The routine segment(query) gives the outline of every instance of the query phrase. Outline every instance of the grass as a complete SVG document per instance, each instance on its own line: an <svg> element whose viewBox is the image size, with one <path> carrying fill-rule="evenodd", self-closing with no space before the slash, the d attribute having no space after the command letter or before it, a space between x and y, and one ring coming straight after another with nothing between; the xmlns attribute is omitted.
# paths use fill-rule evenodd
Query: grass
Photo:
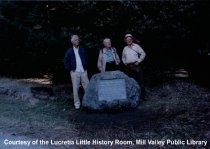
<svg viewBox="0 0 210 149"><path fill-rule="evenodd" d="M210 120L209 122L210 114L210 94L209 90L198 86L192 83L180 80L165 83L155 87L147 89L147 101L142 102L142 103L139 107L139 111L137 112L134 111L129 113L118 113L106 115L100 115L104 117L102 125L99 121L99 117L97 122L90 116L86 115L86 120L85 124L78 127L79 131L79 135L85 138L91 138L89 139L98 138L103 139L108 138L110 141L117 138L123 140L150 139L164 140L169 139L182 139L184 140L189 139L202 140L206 140L210 141ZM155 145L154 148L158 148ZM176 148L177 146L173 147Z"/></svg>
<svg viewBox="0 0 210 149"><path fill-rule="evenodd" d="M57 101L40 101L35 105L32 106L31 104L24 101L18 100L10 99L4 96L0 96L0 130L3 131L12 133L14 135L21 135L30 137L34 138L45 139L54 139L59 138L64 139L73 138L77 137L77 132L75 129L75 125L68 120L70 111L73 112L72 108L67 100Z"/></svg>

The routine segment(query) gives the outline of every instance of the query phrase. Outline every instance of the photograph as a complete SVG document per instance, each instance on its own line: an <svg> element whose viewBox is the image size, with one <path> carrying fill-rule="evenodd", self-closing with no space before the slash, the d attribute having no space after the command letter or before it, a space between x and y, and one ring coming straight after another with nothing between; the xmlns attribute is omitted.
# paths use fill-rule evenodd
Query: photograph
<svg viewBox="0 0 210 149"><path fill-rule="evenodd" d="M143 149L205 149L210 148L210 20L210 1L206 0L0 0L0 143L0 149Z"/></svg>

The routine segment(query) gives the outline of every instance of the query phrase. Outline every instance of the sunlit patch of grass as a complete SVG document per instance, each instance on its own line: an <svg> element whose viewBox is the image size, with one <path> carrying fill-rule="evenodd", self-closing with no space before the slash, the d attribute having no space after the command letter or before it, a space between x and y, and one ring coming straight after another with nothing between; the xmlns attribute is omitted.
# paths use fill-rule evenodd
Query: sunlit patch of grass
<svg viewBox="0 0 210 149"><path fill-rule="evenodd" d="M19 100L7 99L10 97L0 97L0 129L2 130L11 132L23 135L35 136L36 137L40 135L41 138L49 137L55 137L59 135L60 134L65 134L67 138L70 134L74 136L76 136L76 132L74 124L68 120L69 113L71 112L73 108L70 104L68 100L56 101L39 101L35 106L31 106L30 103L28 103L24 101Z"/></svg>

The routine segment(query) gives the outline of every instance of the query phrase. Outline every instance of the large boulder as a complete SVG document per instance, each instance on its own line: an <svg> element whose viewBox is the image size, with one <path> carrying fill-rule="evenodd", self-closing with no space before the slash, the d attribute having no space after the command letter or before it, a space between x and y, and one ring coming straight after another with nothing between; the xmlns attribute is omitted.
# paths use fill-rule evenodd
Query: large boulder
<svg viewBox="0 0 210 149"><path fill-rule="evenodd" d="M93 110L99 110L97 111L108 110L115 110L127 108L134 108L138 106L140 101L140 95L141 91L139 86L137 82L132 78L128 77L127 75L120 71L111 71L107 72L101 73L96 74L92 77L84 95L82 103L83 107Z"/></svg>

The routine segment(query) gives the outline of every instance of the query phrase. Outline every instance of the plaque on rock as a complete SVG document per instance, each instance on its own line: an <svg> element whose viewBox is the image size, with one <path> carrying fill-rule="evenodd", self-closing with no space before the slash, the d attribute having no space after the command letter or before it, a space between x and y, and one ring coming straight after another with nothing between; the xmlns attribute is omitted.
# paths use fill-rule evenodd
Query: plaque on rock
<svg viewBox="0 0 210 149"><path fill-rule="evenodd" d="M135 108L139 105L140 101L140 96L141 92L140 88L138 84L134 79L129 77L124 73L120 71L106 71L108 72L99 73L92 76L91 78L88 86L83 97L82 104L83 107L88 109L101 111L112 110L128 108Z"/></svg>
<svg viewBox="0 0 210 149"><path fill-rule="evenodd" d="M126 89L125 80L123 79L102 79L104 80L99 80L98 85L98 93L99 101L105 100L106 101L111 101L116 99L118 100L122 100L127 98L126 93Z"/></svg>

